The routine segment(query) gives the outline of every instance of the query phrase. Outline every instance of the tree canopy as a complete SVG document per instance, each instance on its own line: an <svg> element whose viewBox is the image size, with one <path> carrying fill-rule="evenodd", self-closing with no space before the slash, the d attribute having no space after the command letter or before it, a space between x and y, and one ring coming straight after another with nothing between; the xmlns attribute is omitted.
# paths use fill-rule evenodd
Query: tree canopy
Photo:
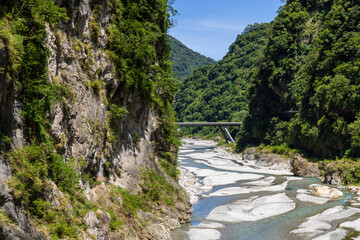
<svg viewBox="0 0 360 240"><path fill-rule="evenodd" d="M259 68L254 76L249 93L249 111L251 115L246 121L238 147L241 149L250 142L263 142L271 144L286 144L292 147L302 149L319 157L343 156L350 157L360 157L360 84L359 72L360 60L360 6L353 1L347 0L312 1L300 0L289 0L283 7L271 25L271 29L263 56L259 63ZM295 116L283 116L282 112L291 111L298 112Z"/></svg>
<svg viewBox="0 0 360 240"><path fill-rule="evenodd" d="M247 27L242 34L238 35L236 41L229 47L229 51L224 58L215 64L196 69L190 77L186 78L176 96L176 101L174 105L178 120L183 121L241 121L247 114L246 93L250 84L250 80L255 71L255 64L261 52L261 49L265 46L267 33L269 28L269 24L256 24ZM210 130L205 128L201 133L208 134ZM200 129L191 129L192 133L196 132Z"/></svg>
<svg viewBox="0 0 360 240"><path fill-rule="evenodd" d="M204 66L209 65L216 63L216 61L210 58L204 56L199 53L194 51L190 49L182 43L172 36L168 35L168 39L171 46L171 54L170 59L172 63L172 68L174 75L179 81L183 81L187 77L191 75L194 69Z"/></svg>

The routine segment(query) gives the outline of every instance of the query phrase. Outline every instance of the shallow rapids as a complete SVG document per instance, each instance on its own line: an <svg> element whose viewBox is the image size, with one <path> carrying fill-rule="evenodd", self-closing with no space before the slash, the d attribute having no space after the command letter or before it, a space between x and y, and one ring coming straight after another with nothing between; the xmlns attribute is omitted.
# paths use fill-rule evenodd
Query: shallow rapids
<svg viewBox="0 0 360 240"><path fill-rule="evenodd" d="M192 240L231 239L270 239L274 240L313 239L330 239L334 240L347 239L355 239L360 240L360 209L358 201L354 201L355 196L344 190L344 196L338 199L333 199L318 197L312 194L310 184L321 184L318 179L294 177L289 170L272 170L268 168L257 166L252 162L246 159L242 160L239 156L230 154L217 150L212 142L202 141L187 141L180 151L179 156L179 165L182 171L194 174L200 183L193 186L186 186L193 192L198 192L198 200L193 207L192 222L171 233L173 240L187 239Z"/></svg>

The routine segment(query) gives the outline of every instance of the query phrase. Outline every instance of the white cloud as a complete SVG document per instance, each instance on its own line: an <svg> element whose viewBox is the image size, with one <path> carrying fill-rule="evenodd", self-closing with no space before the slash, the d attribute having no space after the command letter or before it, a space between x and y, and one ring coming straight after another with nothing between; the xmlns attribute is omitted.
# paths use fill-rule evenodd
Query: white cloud
<svg viewBox="0 0 360 240"><path fill-rule="evenodd" d="M196 21L194 24L198 26L208 28L215 29L228 30L242 32L244 28L244 26L237 24L226 23L212 19L202 19L204 20Z"/></svg>

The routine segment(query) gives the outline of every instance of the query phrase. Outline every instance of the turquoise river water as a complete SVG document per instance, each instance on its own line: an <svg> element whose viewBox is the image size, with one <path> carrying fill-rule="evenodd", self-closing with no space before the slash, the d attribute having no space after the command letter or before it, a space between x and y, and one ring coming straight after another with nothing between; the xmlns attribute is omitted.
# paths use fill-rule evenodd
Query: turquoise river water
<svg viewBox="0 0 360 240"><path fill-rule="evenodd" d="M272 170L268 168L255 166L252 162L221 151L217 151L213 144L203 141L187 141L181 149L179 155L179 167L194 174L204 186L197 203L193 205L193 213L191 222L172 232L171 236L173 240L192 239L200 240L213 239L226 239L230 240L241 239L247 240L268 239L276 240L311 239L329 239L333 240L342 239L360 239L360 211L358 197L343 189L344 196L337 199L321 198L314 195L311 190L314 184L326 185L314 178L300 178L292 176L291 172L282 170Z"/></svg>

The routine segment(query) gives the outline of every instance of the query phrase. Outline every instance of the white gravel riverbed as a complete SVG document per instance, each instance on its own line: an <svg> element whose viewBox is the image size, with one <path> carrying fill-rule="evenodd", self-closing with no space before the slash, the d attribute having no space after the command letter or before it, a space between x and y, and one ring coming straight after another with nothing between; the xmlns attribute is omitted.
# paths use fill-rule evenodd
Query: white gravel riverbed
<svg viewBox="0 0 360 240"><path fill-rule="evenodd" d="M174 240L187 239L191 240L222 239L279 239L283 240L294 239L328 239L332 240L343 239L360 239L360 232L358 225L360 217L360 208L346 203L354 197L347 193L338 199L332 199L315 195L312 188L320 183L315 179L311 179L296 177L287 169L274 170L269 167L258 166L252 161L245 159L239 154L233 154L222 148L216 147L214 142L210 141L185 139L179 155L179 166L181 174L180 183L187 190L191 202L194 206L193 223L171 234Z"/></svg>

